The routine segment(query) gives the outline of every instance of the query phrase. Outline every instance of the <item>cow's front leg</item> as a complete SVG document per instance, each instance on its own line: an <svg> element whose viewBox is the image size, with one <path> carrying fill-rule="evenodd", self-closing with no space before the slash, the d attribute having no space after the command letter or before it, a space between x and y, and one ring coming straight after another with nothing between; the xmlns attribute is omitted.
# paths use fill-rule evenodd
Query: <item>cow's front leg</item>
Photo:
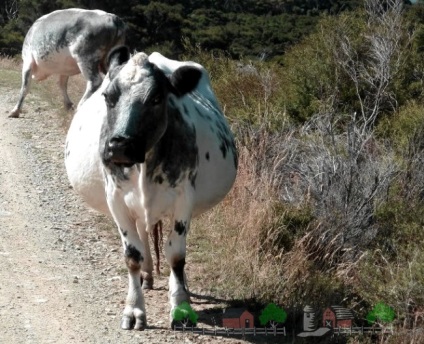
<svg viewBox="0 0 424 344"><path fill-rule="evenodd" d="M142 284L140 277L141 269L144 259L144 248L138 236L137 232L135 228L127 231L121 229L125 260L128 270L129 285L128 286L128 293L126 299L126 303L121 322L121 328L126 330L134 328L136 330L143 330L147 325L144 299L142 291Z"/></svg>
<svg viewBox="0 0 424 344"><path fill-rule="evenodd" d="M139 235L144 246L144 253L145 253L143 262L141 268L141 275L142 289L153 289L154 280L153 275L153 262L150 249L149 242L149 238L146 226L141 223L141 221L137 221L137 227Z"/></svg>
<svg viewBox="0 0 424 344"><path fill-rule="evenodd" d="M130 329L143 330L147 325L144 299L142 291L142 286L140 277L145 255L144 247L137 230L136 221L130 215L128 209L119 194L119 188L115 188L110 181L107 186L107 199L110 211L114 219L118 226L123 246L125 260L128 270L129 283L125 309L124 310L121 323L121 328L126 330Z"/></svg>
<svg viewBox="0 0 424 344"><path fill-rule="evenodd" d="M186 238L189 228L189 219L185 220L175 220L168 239L165 246L165 252L166 258L171 268L169 283L169 299L171 307L171 327L172 325L172 310L183 302L185 301L190 302L184 269L185 265L186 249Z"/></svg>

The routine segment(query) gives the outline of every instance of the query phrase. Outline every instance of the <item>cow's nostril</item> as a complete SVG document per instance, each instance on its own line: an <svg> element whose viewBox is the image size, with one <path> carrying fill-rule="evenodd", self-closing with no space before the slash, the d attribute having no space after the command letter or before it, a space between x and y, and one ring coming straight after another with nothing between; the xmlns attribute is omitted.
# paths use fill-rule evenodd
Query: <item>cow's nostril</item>
<svg viewBox="0 0 424 344"><path fill-rule="evenodd" d="M115 136L110 139L109 144L108 144L110 148L118 147L124 145L125 143L128 139L124 137L120 136Z"/></svg>

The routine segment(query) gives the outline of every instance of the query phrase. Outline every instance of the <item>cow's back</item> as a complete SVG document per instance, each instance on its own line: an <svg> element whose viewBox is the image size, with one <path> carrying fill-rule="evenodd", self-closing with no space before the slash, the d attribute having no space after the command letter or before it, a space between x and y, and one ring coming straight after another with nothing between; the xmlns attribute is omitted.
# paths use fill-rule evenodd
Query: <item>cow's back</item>
<svg viewBox="0 0 424 344"><path fill-rule="evenodd" d="M33 74L36 79L42 79L50 74L73 75L80 73L77 63L77 57L91 59L94 55L100 58L115 46L123 43L125 36L125 23L115 15L99 10L67 9L55 11L41 17L32 25L25 38L22 53L24 61L31 61L36 67Z"/></svg>

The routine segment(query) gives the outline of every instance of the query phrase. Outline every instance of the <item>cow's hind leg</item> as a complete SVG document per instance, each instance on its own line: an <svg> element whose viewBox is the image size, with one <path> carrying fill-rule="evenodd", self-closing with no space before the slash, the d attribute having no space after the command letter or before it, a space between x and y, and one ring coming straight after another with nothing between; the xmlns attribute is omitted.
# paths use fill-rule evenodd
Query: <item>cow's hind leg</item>
<svg viewBox="0 0 424 344"><path fill-rule="evenodd" d="M59 80L59 86L60 88L62 93L64 106L66 110L69 110L73 108L73 104L69 97L69 96L67 92L67 88L69 76L64 75L60 75Z"/></svg>
<svg viewBox="0 0 424 344"><path fill-rule="evenodd" d="M18 101L8 117L13 118L18 118L20 114L24 100L29 90L31 82L32 68L32 61L24 61L22 72L22 83Z"/></svg>
<svg viewBox="0 0 424 344"><path fill-rule="evenodd" d="M190 302L186 278L184 270L185 266L186 250L186 238L189 228L189 218L185 216L185 219L175 219L173 226L167 241L165 244L165 252L166 258L171 268L171 272L169 282L169 299L171 307L171 327L173 324L172 313L173 309L185 301Z"/></svg>

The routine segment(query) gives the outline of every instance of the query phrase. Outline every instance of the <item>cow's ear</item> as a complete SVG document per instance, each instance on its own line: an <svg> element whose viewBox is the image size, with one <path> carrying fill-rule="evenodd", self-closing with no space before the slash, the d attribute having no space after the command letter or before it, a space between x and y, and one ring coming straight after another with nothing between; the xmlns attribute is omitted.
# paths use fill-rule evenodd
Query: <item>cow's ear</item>
<svg viewBox="0 0 424 344"><path fill-rule="evenodd" d="M109 74L110 79L113 79L116 75L120 68L117 67L119 67L126 63L130 58L130 54L129 49L127 46L120 46L111 50L111 51L108 56L107 63Z"/></svg>
<svg viewBox="0 0 424 344"><path fill-rule="evenodd" d="M198 84L199 81L202 75L202 71L198 67L192 66L182 66L173 72L170 78L170 82L177 96L182 96L194 90Z"/></svg>

